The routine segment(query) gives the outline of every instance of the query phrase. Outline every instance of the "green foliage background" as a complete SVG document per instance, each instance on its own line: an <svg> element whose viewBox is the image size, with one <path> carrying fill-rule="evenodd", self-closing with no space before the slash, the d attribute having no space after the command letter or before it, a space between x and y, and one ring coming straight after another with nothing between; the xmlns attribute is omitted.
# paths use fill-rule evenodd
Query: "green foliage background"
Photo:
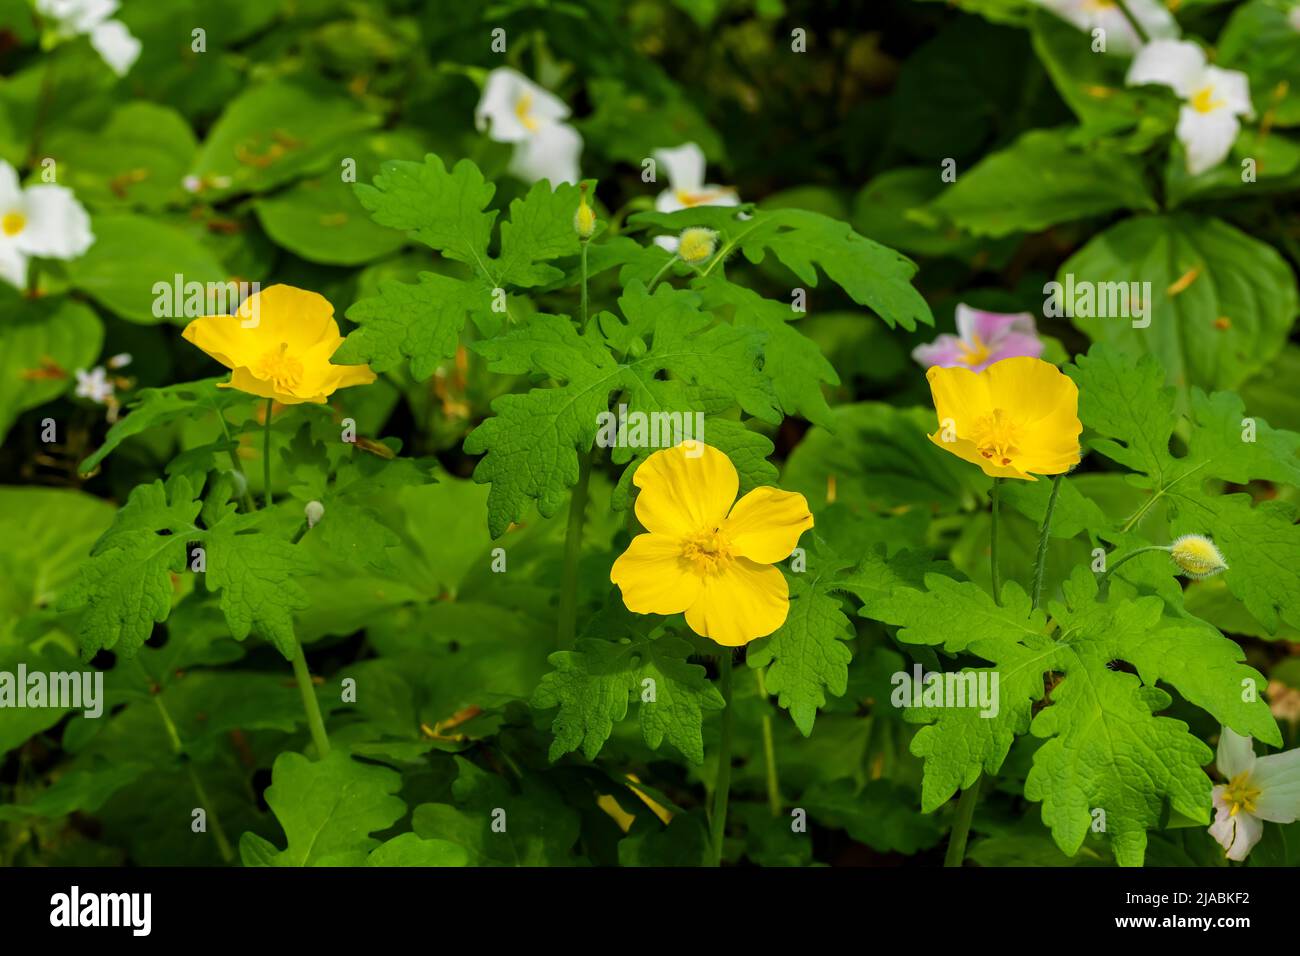
<svg viewBox="0 0 1300 956"><path fill-rule="evenodd" d="M601 411L620 398L636 409L698 408L748 487L770 483L805 494L817 518L784 627L747 647L734 679L735 762L724 861L765 865L939 864L957 791L988 775L968 857L979 865L1225 865L1208 833L1211 747L1222 724L1273 748L1296 746L1296 720L1276 703L1300 692L1300 413L1295 402L1300 126L1300 39L1281 0L1182 3L1180 25L1250 77L1257 111L1224 167L1190 178L1174 138L1174 97L1123 87L1125 59L1088 54L1087 36L1025 0L802 2L757 0L423 3L416 0L126 0L119 16L144 45L140 61L118 80L83 38L43 52L27 0L0 0L0 157L30 175L47 155L90 212L97 242L80 260L40 264L38 295L0 288L0 669L103 670L108 710L98 721L54 708L0 711L0 862L11 865L691 865L705 863L721 721L715 648L680 623L628 614L608 574L631 535L632 452L595 458L577 572L578 643L556 650L567 513ZM935 418L911 348L951 329L955 304L1042 314L1043 284L1068 273L1092 281L1151 281L1155 294L1150 329L1115 320L1039 318L1049 353L1079 384L1087 456L1062 485L1041 609L1026 596L1048 482L1006 488L1001 605L989 593L987 478L925 440ZM272 489L263 489L255 400L217 387L213 363L152 312L154 282L186 280L285 282L328 297L349 336L338 360L370 363L381 379L274 420ZM590 245L591 323L579 327L577 186L527 185L506 174L511 151L473 127L480 81L504 60L570 103L602 230ZM919 662L929 670L997 666L1005 681L999 718L889 707L890 676ZM641 160L687 140L701 144L711 173L753 206L656 214ZM1211 533L1230 560L1225 575L1186 585L1160 554L1134 559L1101 594L1089 567L1095 547L1121 553L1187 532ZM117 425L72 393L72 372L126 351L129 408ZM648 240L690 225L717 228L729 256L696 274L679 267L649 290L668 255ZM316 760L288 663L304 643L334 751ZM1268 826L1251 864L1300 865L1300 825ZM250 494L275 506L250 512L230 468L245 463ZM1269 698L1243 702L1242 680L1270 686ZM315 499L327 518L307 531L302 507ZM193 544L207 550L206 574L187 570ZM337 441L342 419L356 421L360 445ZM209 809L208 832L191 832L193 807ZM1110 826L1092 833L1088 808L1101 805ZM1240 159L1257 160L1258 181L1241 182ZM659 703L640 703L646 676L658 683ZM1240 443L1243 418L1259 423L1255 444ZM807 291L807 315L790 311L793 289ZM507 54L490 51L494 28L506 30ZM508 291L505 315L489 307L494 288ZM60 425L54 446L40 439L45 418ZM338 174L355 159L356 189Z"/></svg>

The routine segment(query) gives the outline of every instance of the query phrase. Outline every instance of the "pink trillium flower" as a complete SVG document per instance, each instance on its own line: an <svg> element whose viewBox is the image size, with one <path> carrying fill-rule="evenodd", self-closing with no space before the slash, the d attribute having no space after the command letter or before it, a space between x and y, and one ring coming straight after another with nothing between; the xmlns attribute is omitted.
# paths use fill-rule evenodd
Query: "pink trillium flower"
<svg viewBox="0 0 1300 956"><path fill-rule="evenodd" d="M978 310L959 303L955 312L958 335L942 334L933 342L919 346L911 354L923 367L963 367L977 372L996 362L1013 357L1040 357L1045 347L1037 336L1033 316L1029 313L1005 314Z"/></svg>

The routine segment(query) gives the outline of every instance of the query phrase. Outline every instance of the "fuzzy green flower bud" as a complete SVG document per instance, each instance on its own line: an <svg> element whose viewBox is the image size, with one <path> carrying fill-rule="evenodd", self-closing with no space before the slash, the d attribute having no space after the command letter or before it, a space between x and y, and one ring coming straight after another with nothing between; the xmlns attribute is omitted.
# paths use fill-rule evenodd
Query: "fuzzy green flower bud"
<svg viewBox="0 0 1300 956"><path fill-rule="evenodd" d="M702 227L689 227L680 234L678 249L678 257L691 265L698 265L710 259L715 253L717 249L717 233L712 230Z"/></svg>
<svg viewBox="0 0 1300 956"><path fill-rule="evenodd" d="M1195 534L1188 534L1180 537L1173 542L1169 550L1170 556L1186 577L1194 579L1206 578L1227 569L1227 565L1222 554L1209 537Z"/></svg>

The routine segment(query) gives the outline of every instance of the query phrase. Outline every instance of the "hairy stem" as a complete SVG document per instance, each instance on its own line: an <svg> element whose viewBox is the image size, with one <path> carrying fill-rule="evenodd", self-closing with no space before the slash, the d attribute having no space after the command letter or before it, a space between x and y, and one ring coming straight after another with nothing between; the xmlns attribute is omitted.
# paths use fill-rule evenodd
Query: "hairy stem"
<svg viewBox="0 0 1300 956"><path fill-rule="evenodd" d="M1001 586L999 566L999 546L998 537L1002 478L994 478L991 493L990 553L991 569L991 584L995 603L1001 606Z"/></svg>
<svg viewBox="0 0 1300 956"><path fill-rule="evenodd" d="M726 647L720 659L719 685L725 706L721 716L721 734L714 790L714 798L711 825L711 862L714 867L720 867L722 857L728 807L731 773L731 755L733 728L732 686L733 682L732 663L732 650Z"/></svg>
<svg viewBox="0 0 1300 956"><path fill-rule="evenodd" d="M779 816L782 808L778 768L776 762L772 718L769 712L762 715L761 727L768 801L773 817ZM766 701L768 697L761 668L754 670L759 695Z"/></svg>
<svg viewBox="0 0 1300 956"><path fill-rule="evenodd" d="M1032 588L1032 608L1038 608L1040 601L1045 571L1047 553L1053 516L1062 482L1063 475L1058 474L1054 478L1041 529L1037 552L1036 562Z"/></svg>
<svg viewBox="0 0 1300 956"><path fill-rule="evenodd" d="M651 293L657 284L666 273L670 270L674 263L678 261L678 256L674 253L670 258L655 274L652 278L647 287L647 294Z"/></svg>
<svg viewBox="0 0 1300 956"><path fill-rule="evenodd" d="M984 778L982 774L971 786L962 791L958 804L950 835L944 863L945 867L962 867L965 858L967 842L975 808L978 801L980 789Z"/></svg>
<svg viewBox="0 0 1300 956"><path fill-rule="evenodd" d="M295 641L295 652L292 662L295 678L299 688L312 739L317 749L319 759L329 755L331 749L309 669L306 662L304 649L300 641Z"/></svg>
<svg viewBox="0 0 1300 956"><path fill-rule="evenodd" d="M272 413L273 399L267 398L265 408L264 449L263 459L264 483L264 507L269 509L272 504L271 470L272 472L271 451L272 427Z"/></svg>

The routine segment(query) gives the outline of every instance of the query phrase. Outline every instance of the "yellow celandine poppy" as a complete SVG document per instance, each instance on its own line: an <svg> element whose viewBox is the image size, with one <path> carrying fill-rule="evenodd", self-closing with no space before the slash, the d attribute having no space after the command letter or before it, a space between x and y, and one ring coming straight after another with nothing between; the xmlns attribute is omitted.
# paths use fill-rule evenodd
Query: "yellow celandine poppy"
<svg viewBox="0 0 1300 956"><path fill-rule="evenodd" d="M648 532L637 536L613 565L610 578L620 589L626 606L635 613L667 615L684 612L691 630L724 646L740 646L777 630L785 620L789 609L788 585L781 571L772 565L792 554L802 532L814 524L804 496L766 486L756 488L737 501L739 477L727 454L700 442L685 442L673 448L656 452L637 468L633 481L640 491L634 508L638 519Z"/></svg>
<svg viewBox="0 0 1300 956"><path fill-rule="evenodd" d="M1078 437L1083 427L1078 417L1078 391L1075 383L1052 364L1033 357L1014 357L997 362L977 373L964 368L932 367L926 372L940 426L929 439L938 446L978 466L990 477L1036 481L1035 475L1061 475L1079 462L1081 454Z"/></svg>
<svg viewBox="0 0 1300 956"><path fill-rule="evenodd" d="M183 330L183 337L232 371L231 380L220 385L285 404L324 403L336 389L374 382L376 375L367 365L333 365L329 360L343 341L330 303L319 294L284 285L273 285L245 299L235 315L212 315L195 319Z"/></svg>

